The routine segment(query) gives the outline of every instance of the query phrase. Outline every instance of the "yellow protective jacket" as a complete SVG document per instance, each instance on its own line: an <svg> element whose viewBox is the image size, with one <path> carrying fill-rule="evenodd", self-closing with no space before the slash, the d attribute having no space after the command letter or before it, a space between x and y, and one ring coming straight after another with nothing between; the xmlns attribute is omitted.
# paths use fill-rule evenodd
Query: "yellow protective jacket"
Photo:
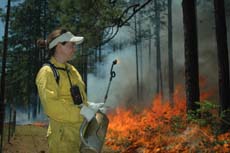
<svg viewBox="0 0 230 153"><path fill-rule="evenodd" d="M49 149L49 153L79 153L80 140L79 133L79 129L83 119L80 114L80 110L73 102L70 91L70 84L67 73L65 70L56 69L60 77L59 83L57 83L55 79L54 74L50 66L46 65L39 70L36 79L36 83L41 102L45 113L46 113L49 118L49 126L47 134L48 138ZM72 84L78 86L80 90L81 95L85 104L87 103L87 99L85 91L85 86L79 73L73 66L67 63L65 64L58 63L54 57L51 57L50 62L56 66L56 67L63 68L67 67L69 71L69 74Z"/></svg>

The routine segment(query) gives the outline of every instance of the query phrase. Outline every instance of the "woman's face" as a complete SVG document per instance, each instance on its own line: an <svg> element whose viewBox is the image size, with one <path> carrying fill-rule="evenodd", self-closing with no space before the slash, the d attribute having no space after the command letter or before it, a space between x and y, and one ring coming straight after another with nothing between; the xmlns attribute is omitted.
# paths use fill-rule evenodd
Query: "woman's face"
<svg viewBox="0 0 230 153"><path fill-rule="evenodd" d="M73 58L74 54L76 51L76 44L73 42L67 42L63 45L64 44L60 44L60 49L59 54L60 52L61 56L64 56L62 57L66 59L66 61L72 60L71 59Z"/></svg>

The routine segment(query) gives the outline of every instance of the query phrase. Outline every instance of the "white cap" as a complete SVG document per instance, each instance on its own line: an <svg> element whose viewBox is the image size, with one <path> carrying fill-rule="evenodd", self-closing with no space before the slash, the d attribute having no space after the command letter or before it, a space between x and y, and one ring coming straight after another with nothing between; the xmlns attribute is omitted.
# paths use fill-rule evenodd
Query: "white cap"
<svg viewBox="0 0 230 153"><path fill-rule="evenodd" d="M49 43L49 49L51 49L57 45L58 43L67 42L73 42L77 44L75 45L81 44L83 42L84 38L85 37L75 36L70 32L65 32L67 33L64 33L53 40Z"/></svg>

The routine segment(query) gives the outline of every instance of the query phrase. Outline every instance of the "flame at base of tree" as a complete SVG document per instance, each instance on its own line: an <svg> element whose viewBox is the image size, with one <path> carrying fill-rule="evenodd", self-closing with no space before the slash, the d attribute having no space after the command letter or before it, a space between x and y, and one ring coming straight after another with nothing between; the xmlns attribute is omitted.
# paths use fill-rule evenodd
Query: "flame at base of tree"
<svg viewBox="0 0 230 153"><path fill-rule="evenodd" d="M140 112L140 110L135 111L134 112L132 108L127 109L123 108L117 108L115 112L109 114L110 123L106 139L106 147L107 147L114 152L121 153L148 153L161 152L165 153L186 152L221 152L225 153L230 152L230 133L226 133L218 136L213 134L214 133L210 125L202 126L192 123L187 122L186 107L185 97L177 94L181 93L179 91L175 93L174 102L174 107L170 106L169 102L161 102L161 97L156 97L153 101L151 106L147 108ZM205 99L209 94L205 93L201 95L201 99ZM138 108L135 106L135 110Z"/></svg>

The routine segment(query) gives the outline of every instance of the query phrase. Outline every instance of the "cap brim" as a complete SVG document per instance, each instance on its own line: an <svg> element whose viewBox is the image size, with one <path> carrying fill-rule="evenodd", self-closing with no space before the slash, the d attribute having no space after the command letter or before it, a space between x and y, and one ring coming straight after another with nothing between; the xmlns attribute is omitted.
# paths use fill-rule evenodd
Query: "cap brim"
<svg viewBox="0 0 230 153"><path fill-rule="evenodd" d="M56 46L58 43L63 42L73 42L77 44L75 45L81 44L83 42L84 38L85 37L78 36L74 36L71 32L67 32L59 36L53 40L49 43L49 49L50 49Z"/></svg>
<svg viewBox="0 0 230 153"><path fill-rule="evenodd" d="M84 40L84 37L76 36L72 37L70 40L70 42L73 42L77 45L81 44Z"/></svg>

